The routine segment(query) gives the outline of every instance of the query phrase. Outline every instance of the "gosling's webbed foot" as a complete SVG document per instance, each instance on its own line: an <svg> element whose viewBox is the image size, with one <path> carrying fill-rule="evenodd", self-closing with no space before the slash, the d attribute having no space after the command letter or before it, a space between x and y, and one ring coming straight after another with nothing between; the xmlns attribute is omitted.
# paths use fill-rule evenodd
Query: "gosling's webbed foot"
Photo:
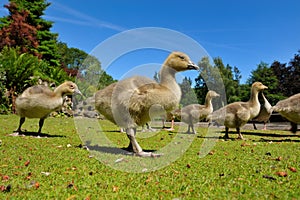
<svg viewBox="0 0 300 200"><path fill-rule="evenodd" d="M240 135L236 138L239 140L246 140L243 138L244 137Z"/></svg>
<svg viewBox="0 0 300 200"><path fill-rule="evenodd" d="M168 128L167 127L163 128L163 130L170 131L174 131L176 129L172 128Z"/></svg>
<svg viewBox="0 0 300 200"><path fill-rule="evenodd" d="M145 157L159 157L163 155L164 154L157 154L150 152L146 152L142 151L142 152L135 153L136 156Z"/></svg>

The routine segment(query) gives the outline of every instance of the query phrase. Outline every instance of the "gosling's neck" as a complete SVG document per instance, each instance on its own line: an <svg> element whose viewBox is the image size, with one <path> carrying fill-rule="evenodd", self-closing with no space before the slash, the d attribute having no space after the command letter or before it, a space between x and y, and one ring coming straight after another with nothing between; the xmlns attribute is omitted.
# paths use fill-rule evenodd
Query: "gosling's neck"
<svg viewBox="0 0 300 200"><path fill-rule="evenodd" d="M160 84L163 86L169 89L176 97L179 101L181 98L181 90L178 84L177 84L175 76L176 72L175 70L165 65L164 65L161 70L160 73L160 79L161 77Z"/></svg>
<svg viewBox="0 0 300 200"><path fill-rule="evenodd" d="M64 93L63 86L64 85L61 85L57 87L57 89L56 87L54 91L55 95L55 96L63 98L63 97L67 95L65 91Z"/></svg>
<svg viewBox="0 0 300 200"><path fill-rule="evenodd" d="M250 116L251 114L250 118L252 119L252 118L257 116L259 114L260 108L260 104L258 98L258 91L256 90L252 90L251 92L250 101L249 99L250 109Z"/></svg>
<svg viewBox="0 0 300 200"><path fill-rule="evenodd" d="M258 91L253 89L251 91L251 95L249 101L250 104L253 105L260 105L258 98Z"/></svg>
<svg viewBox="0 0 300 200"><path fill-rule="evenodd" d="M205 107L210 108L212 108L212 98L207 96L205 99Z"/></svg>

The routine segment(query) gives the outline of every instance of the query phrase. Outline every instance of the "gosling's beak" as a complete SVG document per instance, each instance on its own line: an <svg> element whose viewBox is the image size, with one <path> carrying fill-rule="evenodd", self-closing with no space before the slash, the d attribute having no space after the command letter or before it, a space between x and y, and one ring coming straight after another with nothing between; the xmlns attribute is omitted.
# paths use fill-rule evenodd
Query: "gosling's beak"
<svg viewBox="0 0 300 200"><path fill-rule="evenodd" d="M82 96L84 95L79 91L81 90L77 89L73 92L76 94L78 94Z"/></svg>
<svg viewBox="0 0 300 200"><path fill-rule="evenodd" d="M264 85L263 88L264 89L268 89L268 87Z"/></svg>
<svg viewBox="0 0 300 200"><path fill-rule="evenodd" d="M199 70L200 69L199 66L198 66L192 62L190 60L190 63L188 65L188 69L193 70Z"/></svg>
<svg viewBox="0 0 300 200"><path fill-rule="evenodd" d="M77 89L74 91L74 95L76 95L77 94L82 96L84 100L85 99L87 98L81 93L82 92L78 89Z"/></svg>

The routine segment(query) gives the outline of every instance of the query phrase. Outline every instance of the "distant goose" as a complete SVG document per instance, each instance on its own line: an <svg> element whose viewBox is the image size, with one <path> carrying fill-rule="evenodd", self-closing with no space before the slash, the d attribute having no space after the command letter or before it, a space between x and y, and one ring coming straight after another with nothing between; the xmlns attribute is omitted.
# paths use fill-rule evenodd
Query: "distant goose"
<svg viewBox="0 0 300 200"><path fill-rule="evenodd" d="M243 137L240 131L240 127L244 126L247 122L255 117L259 114L260 108L260 104L258 98L258 93L268 87L259 82L256 82L252 84L251 90L251 94L250 99L246 102L236 102L229 104L218 110L213 112L210 116L209 115L210 120L215 121L219 124L224 124L226 133L225 134L225 138L229 138L228 132L230 127L231 128L236 128L238 135L238 139L243 139Z"/></svg>
<svg viewBox="0 0 300 200"><path fill-rule="evenodd" d="M254 129L257 130L257 128L255 124L255 122L262 122L264 123L264 127L263 130L264 130L268 129L265 127L268 125L266 125L269 120L272 113L272 107L271 105L265 97L263 93L261 93L261 94L263 98L264 102L263 107L262 105L259 113L257 117L256 115L256 117L252 119L253 123Z"/></svg>
<svg viewBox="0 0 300 200"><path fill-rule="evenodd" d="M60 85L53 91L47 87L42 85L38 85L27 88L16 100L17 113L20 117L19 127L15 132L21 132L21 127L25 121L25 118L40 118L39 124L39 128L38 133L41 133L42 128L45 120L51 112L58 110L62 107L63 103L63 98L67 95L71 95L75 93L81 94L76 84L70 81L67 81Z"/></svg>
<svg viewBox="0 0 300 200"><path fill-rule="evenodd" d="M297 129L297 124L300 124L300 93L298 93L286 99L279 101L274 107L273 105L273 110L280 113L281 115L291 122L292 127L291 131L294 133L296 133Z"/></svg>
<svg viewBox="0 0 300 200"><path fill-rule="evenodd" d="M146 77L136 76L122 80L107 87L99 91L95 95L96 101L95 106L98 111L108 119L121 127L126 128L126 133L130 141L128 148L138 155L141 156L154 156L154 154L145 152L142 149L135 138L137 126L142 126L151 120L150 116L160 116L166 112L170 112L178 106L181 98L181 90L175 79L175 74L182 71L195 69L198 70L198 66L191 62L190 58L185 54L181 52L172 52L167 58L163 64L160 73L161 80L159 84L153 80Z"/></svg>
<svg viewBox="0 0 300 200"><path fill-rule="evenodd" d="M212 91L208 91L208 92L205 99L205 103L204 105L196 104L191 104L182 108L179 112L177 111L176 113L181 115L181 121L186 123L187 125L188 123L188 128L187 133L191 133L196 134L196 132L194 129L194 124L202 120L207 118L207 116L213 112L212 98L219 97L220 95L214 91L210 90ZM190 129L192 129L192 132L190 132Z"/></svg>

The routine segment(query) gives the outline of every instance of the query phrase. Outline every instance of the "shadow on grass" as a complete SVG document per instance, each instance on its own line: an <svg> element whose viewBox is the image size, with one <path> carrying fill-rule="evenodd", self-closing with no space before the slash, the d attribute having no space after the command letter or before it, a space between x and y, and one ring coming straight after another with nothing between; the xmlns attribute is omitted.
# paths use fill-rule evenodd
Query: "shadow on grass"
<svg viewBox="0 0 300 200"><path fill-rule="evenodd" d="M39 137L43 138L41 137L53 138L58 137L62 138L65 137L63 138L67 137L63 135L54 135L45 133L29 132L25 131L27 132L23 132L19 133L19 136L30 136L35 137Z"/></svg>
<svg viewBox="0 0 300 200"><path fill-rule="evenodd" d="M252 135L264 137L298 137L299 139L300 135L294 134L285 134L271 133L255 132L244 132L241 134L246 135Z"/></svg>
<svg viewBox="0 0 300 200"><path fill-rule="evenodd" d="M251 139L254 141L265 142L300 142L300 140L294 140L289 138L300 138L300 135L294 134L285 134L273 133L255 132L241 132L243 136L248 135L256 136L260 136L261 137L259 140L255 140ZM220 139L233 140L231 141L238 140L235 138L225 138L221 136L220 135ZM231 131L229 131L229 136L232 135L237 135L237 132ZM221 131L220 134L225 134L225 131ZM276 139L276 138L280 138L281 139ZM268 139L271 138L273 139ZM245 139L247 139L246 137Z"/></svg>
<svg viewBox="0 0 300 200"><path fill-rule="evenodd" d="M114 154L119 155L119 154L128 155L133 155L133 152L131 151L129 151L128 147L121 148L115 147L103 146L95 145L91 145L88 141L86 145L87 146L89 150L96 151L104 153ZM155 150L151 150L143 149L144 152L155 152Z"/></svg>

